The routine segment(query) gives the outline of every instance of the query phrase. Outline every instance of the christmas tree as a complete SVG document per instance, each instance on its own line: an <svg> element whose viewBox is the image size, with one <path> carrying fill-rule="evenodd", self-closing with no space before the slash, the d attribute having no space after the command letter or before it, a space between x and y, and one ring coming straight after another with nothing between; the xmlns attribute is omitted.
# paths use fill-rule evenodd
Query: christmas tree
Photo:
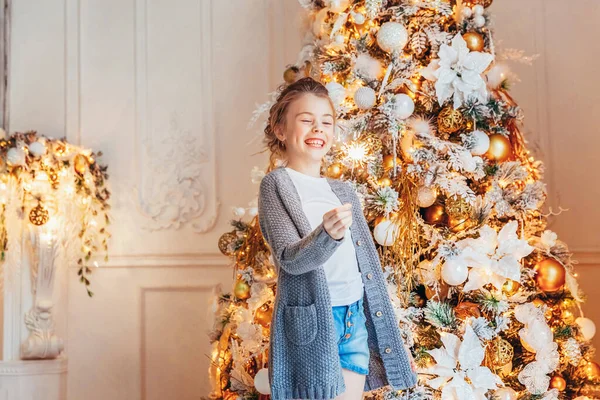
<svg viewBox="0 0 600 400"><path fill-rule="evenodd" d="M493 0L299 0L312 24L296 64L284 71L287 84L308 75L326 84L339 116L336 143L324 161L323 174L352 182L358 193L377 244L399 326L419 368L419 385L402 393L383 390L368 394L369 399L586 399L593 395L600 378L600 367L593 359L594 322L583 317L580 306L584 299L578 287L571 252L547 226L547 215L542 211L546 197L542 163L531 155L522 134L523 112L507 91L511 73L503 61L515 56L495 47L489 8ZM267 378L269 327L277 281L271 257L258 228L255 203L235 210L234 230L221 236L219 248L234 260L235 283L233 294L216 293L214 307L215 317L210 373L214 386L213 399L244 399L269 398ZM255 166L251 178L257 184L265 172ZM269 101L257 110L257 116L271 107Z"/></svg>

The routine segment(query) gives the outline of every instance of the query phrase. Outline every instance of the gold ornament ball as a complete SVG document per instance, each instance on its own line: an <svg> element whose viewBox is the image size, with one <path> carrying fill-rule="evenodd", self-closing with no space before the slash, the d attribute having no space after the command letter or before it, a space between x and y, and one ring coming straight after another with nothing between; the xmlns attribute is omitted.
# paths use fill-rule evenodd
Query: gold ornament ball
<svg viewBox="0 0 600 400"><path fill-rule="evenodd" d="M471 225L471 221L469 217L460 217L448 216L447 219L447 225L451 232L457 233L469 228Z"/></svg>
<svg viewBox="0 0 600 400"><path fill-rule="evenodd" d="M494 134L489 136L490 144L489 148L486 154L487 158L494 161L501 162L507 160L511 155L511 144L509 139L503 135L499 134Z"/></svg>
<svg viewBox="0 0 600 400"><path fill-rule="evenodd" d="M218 244L219 249L223 255L230 256L232 255L232 252L228 248L231 243L237 239L237 234L236 236L235 231L231 231L233 232L228 232L223 234L219 239Z"/></svg>
<svg viewBox="0 0 600 400"><path fill-rule="evenodd" d="M269 327L271 323L273 310L272 307L267 304L265 304L256 310L255 315L255 321L261 325L262 327L267 328Z"/></svg>
<svg viewBox="0 0 600 400"><path fill-rule="evenodd" d="M33 208L32 209L29 214L29 219L31 223L37 226L41 226L47 223L49 219L49 212L40 204Z"/></svg>
<svg viewBox="0 0 600 400"><path fill-rule="evenodd" d="M502 288L503 291L506 295L511 296L515 294L516 294L520 287L520 283L516 281L509 279L507 279Z"/></svg>
<svg viewBox="0 0 600 400"><path fill-rule="evenodd" d="M284 72L283 76L286 83L291 84L295 82L299 72L298 68L294 66L287 68Z"/></svg>
<svg viewBox="0 0 600 400"><path fill-rule="evenodd" d="M235 283L234 293L237 298L241 300L245 300L249 298L250 296L250 287L246 281L240 279Z"/></svg>
<svg viewBox="0 0 600 400"><path fill-rule="evenodd" d="M598 380L600 377L600 365L593 361L589 361L583 368L584 373L586 377L590 380Z"/></svg>
<svg viewBox="0 0 600 400"><path fill-rule="evenodd" d="M437 118L438 128L440 132L448 134L453 134L464 128L466 122L464 117L460 111L455 109L452 105L450 105L443 108Z"/></svg>
<svg viewBox="0 0 600 400"><path fill-rule="evenodd" d="M566 388L566 380L562 377L558 375L556 375L551 378L550 383L550 388L552 389L556 389L561 392L565 390Z"/></svg>
<svg viewBox="0 0 600 400"><path fill-rule="evenodd" d="M449 285L444 282L440 282L442 283L439 285L437 293L434 288L427 286L425 288L425 293L427 298L429 299L433 298L436 294L438 294L439 298L439 300L445 299L447 296L449 289Z"/></svg>
<svg viewBox="0 0 600 400"><path fill-rule="evenodd" d="M334 164L329 165L327 169L327 174L331 177L335 179L337 179L341 177L343 171L341 165L337 163L332 163Z"/></svg>
<svg viewBox="0 0 600 400"><path fill-rule="evenodd" d="M443 206L439 204L435 204L431 206L424 209L423 216L424 220L429 224L434 225L440 224L444 224L447 219L447 215L446 214Z"/></svg>
<svg viewBox="0 0 600 400"><path fill-rule="evenodd" d="M488 353L493 363L497 367L502 367L511 362L513 358L514 354L514 350L511 344L507 341L499 337L491 342L488 348Z"/></svg>
<svg viewBox="0 0 600 400"><path fill-rule="evenodd" d="M378 180L378 182L379 186L383 187L387 186L391 186L392 182L392 180L391 179L387 177L384 177Z"/></svg>
<svg viewBox="0 0 600 400"><path fill-rule="evenodd" d="M551 257L538 263L534 268L536 271L535 280L540 289L546 292L555 292L561 289L565 283L566 275L565 269L561 263Z"/></svg>
<svg viewBox="0 0 600 400"><path fill-rule="evenodd" d="M89 166L87 157L81 154L79 154L75 156L74 161L74 168L77 173L81 175L85 174Z"/></svg>
<svg viewBox="0 0 600 400"><path fill-rule="evenodd" d="M383 157L383 167L385 171L393 170L394 166L394 159L393 155L389 154ZM401 159L398 157L395 158L396 162L396 166L401 165Z"/></svg>
<svg viewBox="0 0 600 400"><path fill-rule="evenodd" d="M483 36L476 32L468 32L463 35L463 37L470 51L480 52L483 51L485 46L485 42Z"/></svg>

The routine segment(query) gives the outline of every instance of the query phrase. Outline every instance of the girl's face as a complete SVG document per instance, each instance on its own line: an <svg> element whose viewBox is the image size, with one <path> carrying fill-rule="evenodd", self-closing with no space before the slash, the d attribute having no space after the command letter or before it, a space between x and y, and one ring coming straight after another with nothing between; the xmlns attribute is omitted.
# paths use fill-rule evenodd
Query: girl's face
<svg viewBox="0 0 600 400"><path fill-rule="evenodd" d="M285 143L286 149L286 156L290 164L302 164L307 165L320 162L330 149L333 143L334 127L334 113L328 99L306 93L290 104L286 116L286 123L275 129L277 137Z"/></svg>

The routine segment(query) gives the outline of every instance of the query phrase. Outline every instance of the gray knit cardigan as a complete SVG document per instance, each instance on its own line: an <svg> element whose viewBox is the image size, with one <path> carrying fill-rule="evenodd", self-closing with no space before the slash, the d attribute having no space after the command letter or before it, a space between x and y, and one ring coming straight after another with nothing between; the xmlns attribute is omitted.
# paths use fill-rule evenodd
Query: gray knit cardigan
<svg viewBox="0 0 600 400"><path fill-rule="evenodd" d="M278 274L278 283L270 334L269 375L272 400L297 399L332 399L346 390L342 375L328 287L323 264L349 236L337 241L324 230L322 223L313 231L303 209L298 192L284 167L279 167L267 174L261 182L258 201L260 229L271 248ZM368 391L388 385L397 390L416 385L417 376L412 370L401 337L390 299L387 292L378 253L356 192L348 182L327 178L332 189L342 203L352 203L353 222L350 228L360 272L365 286L364 303L370 353L369 372L363 390Z"/></svg>

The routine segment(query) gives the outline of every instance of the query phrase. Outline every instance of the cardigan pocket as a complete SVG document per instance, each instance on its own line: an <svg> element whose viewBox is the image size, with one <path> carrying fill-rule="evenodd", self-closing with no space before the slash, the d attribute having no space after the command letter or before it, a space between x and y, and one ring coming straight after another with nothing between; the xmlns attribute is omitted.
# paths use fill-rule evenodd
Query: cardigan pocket
<svg viewBox="0 0 600 400"><path fill-rule="evenodd" d="M317 319L315 303L314 303L307 306L290 306L286 305L284 309L284 328L287 339L291 342L300 346L309 344L315 339L317 332Z"/></svg>

